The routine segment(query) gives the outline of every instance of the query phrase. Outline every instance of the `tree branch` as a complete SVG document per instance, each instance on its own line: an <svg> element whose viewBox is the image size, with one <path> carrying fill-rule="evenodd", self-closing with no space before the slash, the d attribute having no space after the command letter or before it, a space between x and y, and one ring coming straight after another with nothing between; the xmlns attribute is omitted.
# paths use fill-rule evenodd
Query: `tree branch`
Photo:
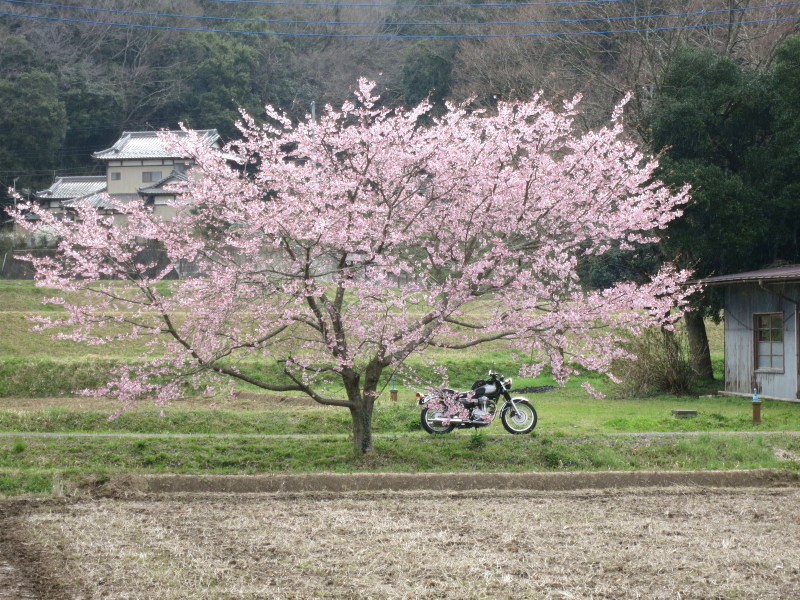
<svg viewBox="0 0 800 600"><path fill-rule="evenodd" d="M516 333L512 331L507 331L495 335L459 344L449 344L442 342L429 342L429 345L433 347L458 350L459 349L464 349L476 346L485 343L502 339L507 339Z"/></svg>
<svg viewBox="0 0 800 600"><path fill-rule="evenodd" d="M314 400L320 404L350 408L354 407L353 403L349 401L329 398L325 398L316 393L313 389L296 378L294 374L287 369L284 369L284 373L298 386L299 391L302 391Z"/></svg>

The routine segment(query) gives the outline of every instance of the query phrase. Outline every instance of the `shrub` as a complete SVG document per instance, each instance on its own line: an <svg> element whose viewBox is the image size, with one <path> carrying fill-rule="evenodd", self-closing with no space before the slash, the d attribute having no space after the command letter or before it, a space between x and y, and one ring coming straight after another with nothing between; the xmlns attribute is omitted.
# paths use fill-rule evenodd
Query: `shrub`
<svg viewBox="0 0 800 600"><path fill-rule="evenodd" d="M0 360L0 397L18 396L23 397L43 397L69 395L81 389L98 387L106 383L110 377L110 371L118 362L113 360L95 359L88 358L77 361L56 361L48 359L27 359L7 358Z"/></svg>
<svg viewBox="0 0 800 600"><path fill-rule="evenodd" d="M686 393L691 389L692 373L688 343L685 333L678 331L670 331L662 329L648 329L640 336L629 340L625 347L638 358L619 360L615 366L615 373L621 380L619 391L623 397L638 397L656 395L660 393L668 393L679 394Z"/></svg>

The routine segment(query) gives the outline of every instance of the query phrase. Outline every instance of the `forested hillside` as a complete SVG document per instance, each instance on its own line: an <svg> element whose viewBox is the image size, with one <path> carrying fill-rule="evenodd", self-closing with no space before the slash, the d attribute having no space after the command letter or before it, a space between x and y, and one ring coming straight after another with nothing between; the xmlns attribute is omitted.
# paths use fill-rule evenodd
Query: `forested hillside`
<svg viewBox="0 0 800 600"><path fill-rule="evenodd" d="M798 3L762 4L731 0L681 1L526 2L498 3L487 0L459 3L434 0L363 0L359 2L265 2L221 0L75 0L62 4L17 0L0 0L0 188L40 189L49 185L55 175L95 173L99 168L89 154L110 145L122 130L174 127L181 121L195 128L217 128L226 139L235 136L239 105L256 115L267 102L298 118L310 111L311 104L339 103L349 95L361 75L377 81L385 102L409 104L428 96L436 100L473 98L474 105L490 107L498 99L529 97L539 89L554 100L583 92L588 119L604 117L627 90L633 91L631 129L636 130L649 103L659 92L662 72L680 46L706 48L746 69L768 69L778 44L798 28Z"/></svg>

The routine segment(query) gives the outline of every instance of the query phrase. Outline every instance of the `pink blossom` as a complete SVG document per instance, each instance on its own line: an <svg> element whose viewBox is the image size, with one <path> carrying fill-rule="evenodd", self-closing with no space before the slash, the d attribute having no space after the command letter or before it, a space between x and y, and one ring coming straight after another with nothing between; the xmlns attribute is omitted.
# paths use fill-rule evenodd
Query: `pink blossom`
<svg viewBox="0 0 800 600"><path fill-rule="evenodd" d="M323 403L347 407L354 416L354 441L368 450L370 437L357 415L370 413L385 369L401 370L408 356L436 347L463 348L502 339L526 361L522 371L537 375L547 365L560 383L586 369L607 373L614 359L626 354L618 343L623 334L673 323L687 302L689 273L667 266L645 284L620 283L604 291L584 292L576 270L580 257L650 240L678 214L688 198L688 189L670 190L654 178L657 161L644 155L623 133L620 109L606 127L590 132L575 126L579 98L557 110L539 96L528 102L500 103L494 112L471 111L466 105L450 105L444 114L420 118L431 110L427 102L408 110L381 107L372 84L361 79L354 99L337 110L327 105L317 121L292 122L278 110L268 107L269 122L262 126L242 112L241 136L218 153L191 136L174 141L195 164L190 180L179 187L176 218L161 222L143 202L110 200L126 224L117 226L86 203L76 203L73 220L62 220L35 206L23 206L14 215L19 226L51 232L59 239L56 258L32 258L38 284L69 292L84 291L91 301L74 304L58 298L64 316L37 319L39 329L67 328L62 337L89 344L148 339L148 355L136 366L121 368L97 394L117 397L126 407L148 397L165 406L190 390L218 389L234 379L279 392L300 391ZM159 271L138 261L140 250L157 241L173 263L190 262L199 273L164 285L172 267ZM285 372L280 380L244 373L236 365L254 359L279 362ZM334 376L346 391L340 395L319 392ZM40 216L39 222L23 219L25 209Z"/></svg>

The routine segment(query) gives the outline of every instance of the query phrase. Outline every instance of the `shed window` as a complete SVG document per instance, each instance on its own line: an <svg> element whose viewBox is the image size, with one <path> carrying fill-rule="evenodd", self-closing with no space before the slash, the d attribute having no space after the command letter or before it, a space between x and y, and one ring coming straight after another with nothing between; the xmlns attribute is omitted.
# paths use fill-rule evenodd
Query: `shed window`
<svg viewBox="0 0 800 600"><path fill-rule="evenodd" d="M756 367L760 370L784 370L784 343L783 314L775 314L755 315L755 331L756 337L755 349Z"/></svg>
<svg viewBox="0 0 800 600"><path fill-rule="evenodd" d="M121 180L121 173L119 172L111 172L110 175L111 180L113 180L117 181Z"/></svg>

